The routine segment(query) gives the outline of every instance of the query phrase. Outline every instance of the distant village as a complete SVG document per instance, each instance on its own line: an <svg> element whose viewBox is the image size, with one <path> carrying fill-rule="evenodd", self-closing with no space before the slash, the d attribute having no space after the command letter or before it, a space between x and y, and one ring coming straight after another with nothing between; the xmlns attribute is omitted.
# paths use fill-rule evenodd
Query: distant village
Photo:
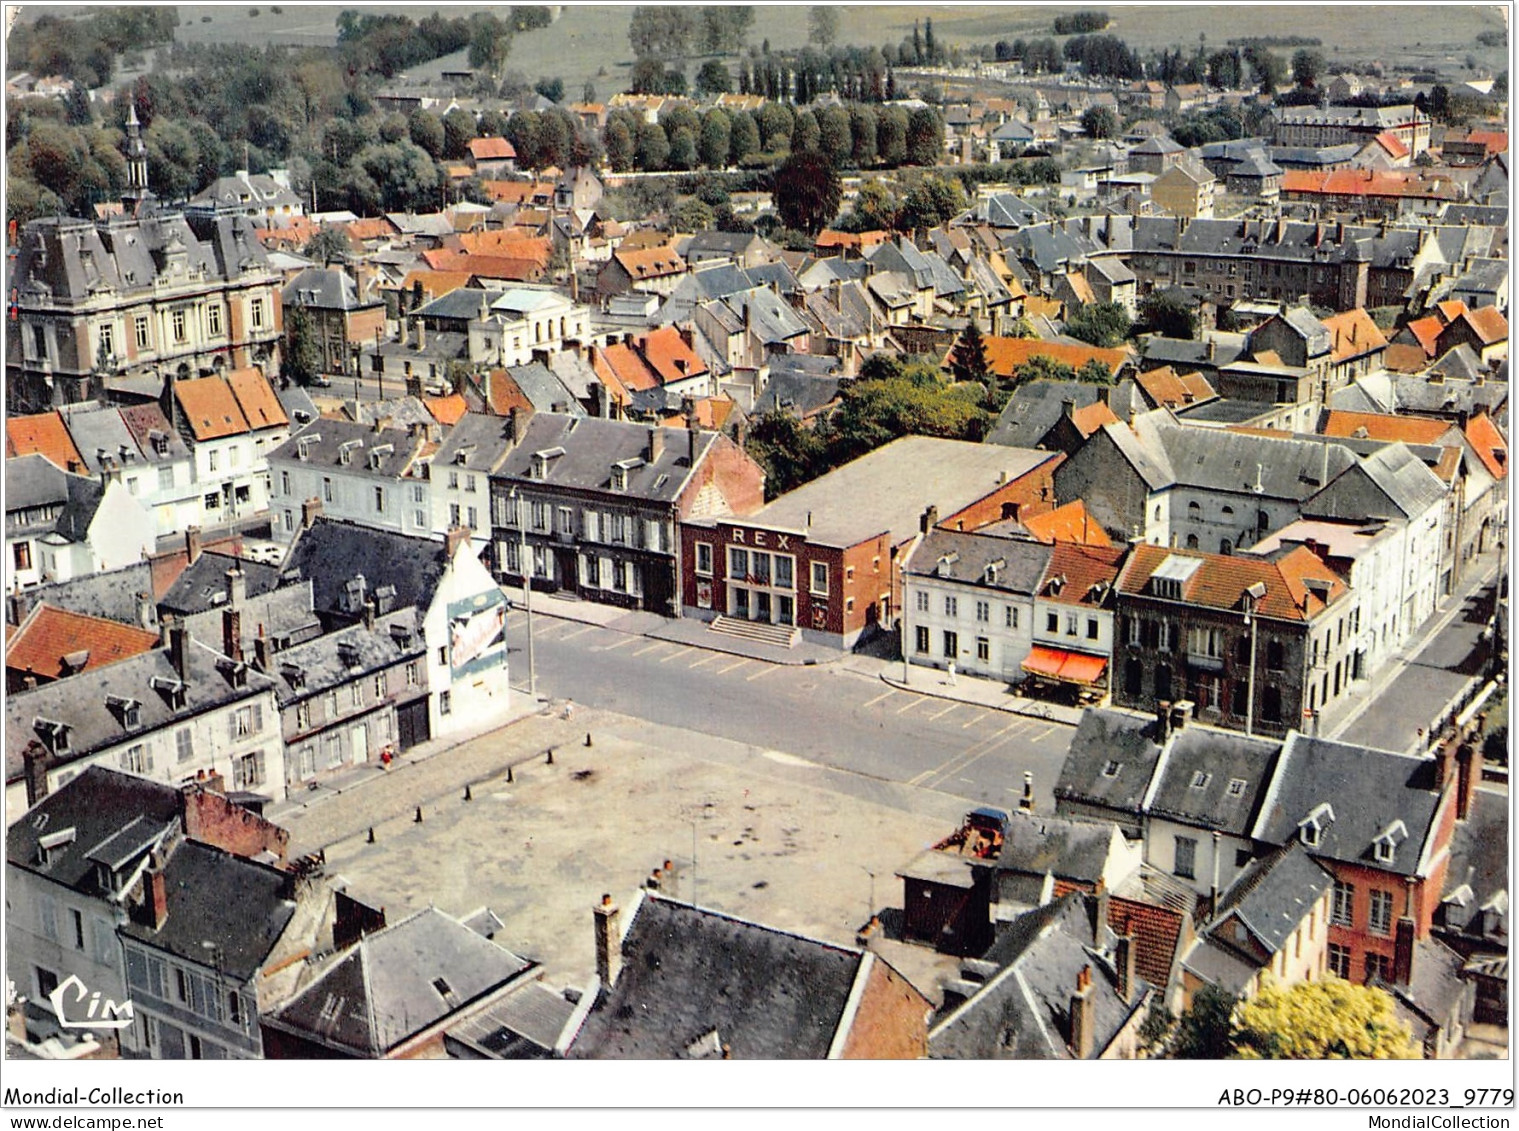
<svg viewBox="0 0 1519 1131"><path fill-rule="evenodd" d="M1124 1059L1198 1055L1204 1003L1225 1001L1222 1042L1253 1000L1321 984L1371 987L1412 1057L1507 1056L1509 161L1505 118L1446 127L1391 82L1326 75L1320 103L1271 106L1263 136L1185 146L1170 135L1176 115L1256 98L1202 84L1090 81L988 65L899 71L940 86L937 175L1037 156L1059 166L1050 183L979 182L937 223L868 227L872 183L908 189L903 171L848 174L828 221L799 244L773 226L779 188L733 195L744 230L682 229L677 209L617 220L609 197L655 174L594 163L525 170L506 136L476 136L449 174L486 194L426 212L313 211L285 169L239 170L177 200L158 196L136 108L128 109L121 199L14 225L7 258L5 599L8 1051L48 1059L989 1058ZM442 775L461 749L552 722L564 735L531 750L535 773L600 739L598 710L532 667L533 620L613 624L756 664L823 670L853 659L886 692L975 705L974 740L1032 719L1063 752L1057 779L1012 771L1002 805L967 802L921 851L870 863L871 913L839 936L748 915L670 851L636 890L595 882L573 892L595 967L528 952L482 882L476 904L415 907L328 861L332 843L371 844L386 819L429 833L441 784L315 842L307 802ZM674 109L757 114L768 96L749 92L562 101L593 132L621 111L655 124ZM1416 655L1469 630L1452 697L1425 708L1389 690ZM381 89L385 109L479 110L447 77ZM486 780L437 777L459 807L528 773L504 752ZM115 1029L70 1026L74 987L131 1009ZM36 76L11 76L6 100L68 96ZM1365 724L1402 713L1401 737L1363 742ZM1112 114L1112 136L1090 137L1094 106Z"/></svg>

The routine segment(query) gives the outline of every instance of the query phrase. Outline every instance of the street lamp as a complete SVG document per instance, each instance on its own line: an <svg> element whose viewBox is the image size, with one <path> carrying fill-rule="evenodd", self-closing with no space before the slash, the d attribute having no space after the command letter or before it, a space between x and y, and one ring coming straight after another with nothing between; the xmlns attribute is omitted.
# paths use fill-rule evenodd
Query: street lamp
<svg viewBox="0 0 1519 1131"><path fill-rule="evenodd" d="M1253 728L1257 651L1257 618L1254 614L1259 601L1266 595L1266 585L1258 581L1249 586L1244 592L1245 604L1244 623L1250 628L1250 641L1249 666L1247 676L1247 708L1245 724L1246 737L1252 736Z"/></svg>
<svg viewBox="0 0 1519 1131"><path fill-rule="evenodd" d="M536 700L536 685L531 594L531 562L527 537L527 511L525 497L519 494L517 486L513 486L509 492L509 498L513 503L513 514L517 522L520 537L519 566L523 581L524 601L526 616L529 697Z"/></svg>

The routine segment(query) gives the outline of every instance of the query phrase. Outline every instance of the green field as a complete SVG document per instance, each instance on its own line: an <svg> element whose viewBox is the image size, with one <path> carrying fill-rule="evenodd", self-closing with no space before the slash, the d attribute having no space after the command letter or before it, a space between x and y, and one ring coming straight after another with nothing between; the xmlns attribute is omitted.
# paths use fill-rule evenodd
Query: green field
<svg viewBox="0 0 1519 1131"><path fill-rule="evenodd" d="M1451 75L1461 74L1467 54L1491 72L1506 66L1506 51L1476 46L1478 32L1504 29L1503 9L1494 5L1329 5L1221 4L1203 7L1157 4L1098 4L1065 6L852 5L839 7L839 44L880 45L910 36L914 21L932 19L938 39L953 46L1048 34L1055 13L1082 7L1102 6L1114 19L1109 30L1139 49L1195 45L1202 34L1211 46L1239 36L1298 35L1320 38L1328 62L1380 60L1385 66L1444 66ZM574 96L588 79L603 97L622 88L632 61L627 34L632 8L566 5L553 26L518 36L508 67L531 78L556 75L564 79ZM248 7L180 6L179 39L184 42L285 43L319 46L335 42L335 20L342 7L289 5L277 16L262 4L253 18ZM807 40L807 7L758 4L750 42L757 45L767 38L775 48L801 47ZM417 19L436 9L458 13L494 9L483 5L412 5L404 6L353 5L369 12L402 12ZM43 9L26 5L22 19ZM49 6L50 12L68 12L70 8ZM418 69L421 74L441 68L435 65Z"/></svg>

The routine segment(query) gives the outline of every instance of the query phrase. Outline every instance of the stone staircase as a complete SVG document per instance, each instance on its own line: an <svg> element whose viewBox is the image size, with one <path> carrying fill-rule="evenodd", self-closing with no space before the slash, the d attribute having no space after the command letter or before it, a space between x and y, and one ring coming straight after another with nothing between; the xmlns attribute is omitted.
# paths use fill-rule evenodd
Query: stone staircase
<svg viewBox="0 0 1519 1131"><path fill-rule="evenodd" d="M788 649L793 648L800 638L799 629L792 626L778 625L719 615L709 626L709 630L733 637Z"/></svg>

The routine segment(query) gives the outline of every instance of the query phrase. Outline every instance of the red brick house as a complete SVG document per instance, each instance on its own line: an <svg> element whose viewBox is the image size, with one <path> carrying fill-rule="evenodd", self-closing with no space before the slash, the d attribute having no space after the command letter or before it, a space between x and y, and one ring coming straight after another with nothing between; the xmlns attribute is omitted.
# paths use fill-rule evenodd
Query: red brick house
<svg viewBox="0 0 1519 1131"><path fill-rule="evenodd" d="M682 524L682 603L688 615L716 622L757 622L775 627L776 643L794 644L798 633L815 642L848 649L869 628L892 628L901 609L902 585L901 565L910 546L931 526L970 531L1003 519L1042 513L1054 508L1053 470L1063 458L1060 454L918 436L903 437L781 497L749 516L688 520Z"/></svg>

